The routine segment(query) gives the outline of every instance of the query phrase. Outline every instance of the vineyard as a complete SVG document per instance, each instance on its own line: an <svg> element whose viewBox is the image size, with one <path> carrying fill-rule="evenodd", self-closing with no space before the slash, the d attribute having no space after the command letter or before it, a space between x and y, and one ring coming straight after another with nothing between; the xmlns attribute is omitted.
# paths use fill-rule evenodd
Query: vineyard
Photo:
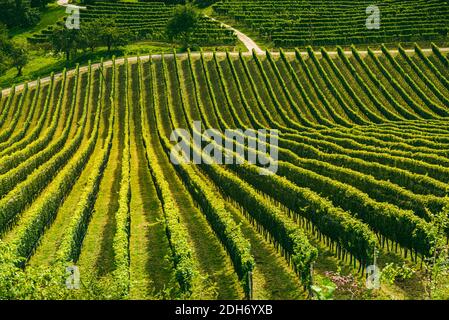
<svg viewBox="0 0 449 320"><path fill-rule="evenodd" d="M88 5L85 10L81 10L80 15L80 21L81 25L100 19L113 19L119 28L130 30L132 36L137 39L166 40L165 30L167 23L174 13L175 5L167 5L163 2L95 2L95 4ZM236 44L237 39L233 32L224 28L217 22L203 16L194 32L193 43L205 46L223 45L232 46ZM30 43L42 43L46 42L56 26L49 26L48 28L29 38ZM59 22L62 25L64 21Z"/></svg>
<svg viewBox="0 0 449 320"><path fill-rule="evenodd" d="M418 267L423 258L431 254L436 235L432 230L433 216L447 209L449 168L449 59L436 45L424 52L417 44L413 50L372 50L302 51L257 54L245 53L194 53L115 60L70 71L0 97L0 274L3 297L17 297L4 286L17 286L42 270L47 271L35 281L51 288L59 277L65 277L65 265L77 265L88 294L98 298L103 284L115 298L304 299L315 278L341 265L361 275L373 261L376 249L380 263L399 261ZM194 120L222 133L228 128L279 129L277 175L261 175L256 164L173 164L170 153L173 143L169 138L174 128L184 128L195 133ZM55 298L53 290L38 293L29 289L26 298ZM242 147L247 154L257 152L248 140ZM201 150L192 144L192 153L201 156ZM56 298L69 294L58 288Z"/></svg>
<svg viewBox="0 0 449 320"><path fill-rule="evenodd" d="M331 45L385 43L444 40L447 36L448 28L449 8L446 1L438 0L415 0L403 2L399 0L371 2L365 1L337 0L338 1L312 0L297 1L291 0L264 0L260 1L246 0L223 0L214 5L214 12L221 17L231 17L237 22L258 33L261 38L273 43L275 47L291 47L311 45ZM366 9L374 3L380 11L380 27L367 30L366 23L368 17Z"/></svg>

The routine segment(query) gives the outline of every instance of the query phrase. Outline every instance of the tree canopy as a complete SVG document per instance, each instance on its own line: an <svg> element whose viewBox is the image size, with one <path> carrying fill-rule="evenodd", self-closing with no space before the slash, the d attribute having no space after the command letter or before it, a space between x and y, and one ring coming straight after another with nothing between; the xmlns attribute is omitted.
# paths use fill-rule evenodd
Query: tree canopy
<svg viewBox="0 0 449 320"><path fill-rule="evenodd" d="M12 67L16 67L18 74L16 75L21 76L23 68L28 62L28 56L26 48L22 45L14 42L8 38L8 32L6 26L0 23L0 75L4 73L8 69Z"/></svg>
<svg viewBox="0 0 449 320"><path fill-rule="evenodd" d="M4 23L7 27L17 27L15 26L25 27L32 26L38 23L40 19L40 14L39 9L32 6L31 0L0 0L0 23ZM34 2L39 7L45 6L47 2L42 5L42 0Z"/></svg>
<svg viewBox="0 0 449 320"><path fill-rule="evenodd" d="M119 47L128 44L132 38L132 34L127 29L119 28L113 18L108 17L81 24L81 29L68 29L63 26L55 29L54 30L50 37L50 43L54 51L64 53L67 60L70 60L71 56L79 50L89 50L94 51L95 48L102 46L106 47L109 54L113 48Z"/></svg>
<svg viewBox="0 0 449 320"><path fill-rule="evenodd" d="M187 4L183 6L179 6L175 11L174 15L169 21L166 28L166 32L168 37L171 41L176 40L180 41L187 49L191 44L190 42L193 34L198 24L199 16L197 12L191 3L187 3Z"/></svg>

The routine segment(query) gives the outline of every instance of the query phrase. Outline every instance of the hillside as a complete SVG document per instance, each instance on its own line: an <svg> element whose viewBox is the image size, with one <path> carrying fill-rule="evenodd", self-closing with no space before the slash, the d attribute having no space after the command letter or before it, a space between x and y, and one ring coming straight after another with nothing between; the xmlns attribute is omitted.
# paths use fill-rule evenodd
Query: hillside
<svg viewBox="0 0 449 320"><path fill-rule="evenodd" d="M448 172L449 59L435 46L425 53L417 45L413 51L396 50L337 52L293 51L260 55L229 53L154 56L73 71L53 80L3 96L0 102L0 228L2 243L10 252L0 265L0 275L5 276L18 257L27 261L23 276L30 277L41 268L48 268L56 280L65 264L77 264L84 279L104 281L113 298L139 298L306 299L311 282L320 283L328 271L358 274L363 284L363 272L376 258L381 268L393 262L416 270L411 277L374 291L363 290L357 298L424 299L425 273L419 266L432 249L434 216L447 209ZM279 129L278 144L258 154L278 158L275 174L260 175L260 165L246 161L243 165L174 164L170 138L174 129L182 128L195 135L194 121L201 121L203 129L217 129L221 138L227 129ZM255 138L243 138L243 145L236 144L248 158L255 153ZM203 144L190 146L193 157L211 142L204 136ZM74 292L58 290L58 298L69 298ZM86 287L78 296L93 294ZM336 298L349 298L345 292ZM38 290L27 297L41 295Z"/></svg>
<svg viewBox="0 0 449 320"><path fill-rule="evenodd" d="M325 0L308 0L304 1L286 0L228 0L218 2L213 5L214 13L225 19L231 18L234 22L243 26L258 34L260 39L277 47L289 48L308 45L321 46L382 43L443 41L447 40L449 9L447 2L439 0L413 0L404 2L399 0L366 1L338 0L329 1Z"/></svg>

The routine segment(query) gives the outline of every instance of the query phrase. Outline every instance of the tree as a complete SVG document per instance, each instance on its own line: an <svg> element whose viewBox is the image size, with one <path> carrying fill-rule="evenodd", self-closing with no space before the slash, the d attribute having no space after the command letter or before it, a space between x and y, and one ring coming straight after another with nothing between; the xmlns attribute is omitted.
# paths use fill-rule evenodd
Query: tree
<svg viewBox="0 0 449 320"><path fill-rule="evenodd" d="M49 41L55 52L61 52L65 53L67 61L70 59L72 53L76 53L78 49L89 49L93 52L96 47L102 45L107 47L108 53L110 53L112 48L128 44L132 36L131 32L126 28L122 28L117 25L114 19L110 18L103 18L82 25L81 29L69 29L62 27L55 29L50 37L50 41Z"/></svg>
<svg viewBox="0 0 449 320"><path fill-rule="evenodd" d="M18 72L17 76L21 76L23 67L27 64L28 60L28 56L26 48L22 44L12 42L8 37L8 32L6 26L0 23L0 75L12 66L16 68Z"/></svg>
<svg viewBox="0 0 449 320"><path fill-rule="evenodd" d="M179 6L175 11L175 14L169 21L166 28L166 32L168 37L171 41L176 40L181 41L184 47L189 48L192 35L198 24L199 16L197 12L190 2L183 6Z"/></svg>
<svg viewBox="0 0 449 320"><path fill-rule="evenodd" d="M83 49L89 49L93 52L97 46L101 45L101 35L103 26L100 20L94 20L94 21L81 24L81 28L79 34L79 46Z"/></svg>
<svg viewBox="0 0 449 320"><path fill-rule="evenodd" d="M17 77L21 76L22 74L23 67L28 63L28 55L26 47L22 45L18 44L14 44L11 49L11 51L9 55L11 60L11 64L17 69Z"/></svg>
<svg viewBox="0 0 449 320"><path fill-rule="evenodd" d="M9 27L14 27L18 26L25 27L36 25L40 19L40 14L38 8L31 8L31 0L0 0L0 22L5 24Z"/></svg>
<svg viewBox="0 0 449 320"><path fill-rule="evenodd" d="M62 52L66 55L66 60L69 61L71 56L71 53L77 50L78 46L79 38L79 30L75 29L69 29L64 27L66 26L62 26L55 29L50 36L50 42L52 47L55 52Z"/></svg>
<svg viewBox="0 0 449 320"><path fill-rule="evenodd" d="M118 26L113 18L104 18L98 21L98 25L102 27L97 31L100 39L101 43L106 46L109 54L113 47L123 46L130 42L132 36L130 31L125 28L121 28Z"/></svg>

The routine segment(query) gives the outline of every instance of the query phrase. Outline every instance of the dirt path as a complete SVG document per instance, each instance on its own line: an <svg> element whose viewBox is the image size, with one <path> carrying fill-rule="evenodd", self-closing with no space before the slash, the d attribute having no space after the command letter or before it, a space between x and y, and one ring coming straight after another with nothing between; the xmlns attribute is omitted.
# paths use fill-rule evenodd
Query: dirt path
<svg viewBox="0 0 449 320"><path fill-rule="evenodd" d="M226 24L216 19L206 15L206 17L207 17L213 21L219 22L222 26L229 30L230 30L234 31L240 41L245 45L249 52L252 52L253 50L258 54L263 54L264 52L256 43L255 41L245 34L229 25Z"/></svg>

